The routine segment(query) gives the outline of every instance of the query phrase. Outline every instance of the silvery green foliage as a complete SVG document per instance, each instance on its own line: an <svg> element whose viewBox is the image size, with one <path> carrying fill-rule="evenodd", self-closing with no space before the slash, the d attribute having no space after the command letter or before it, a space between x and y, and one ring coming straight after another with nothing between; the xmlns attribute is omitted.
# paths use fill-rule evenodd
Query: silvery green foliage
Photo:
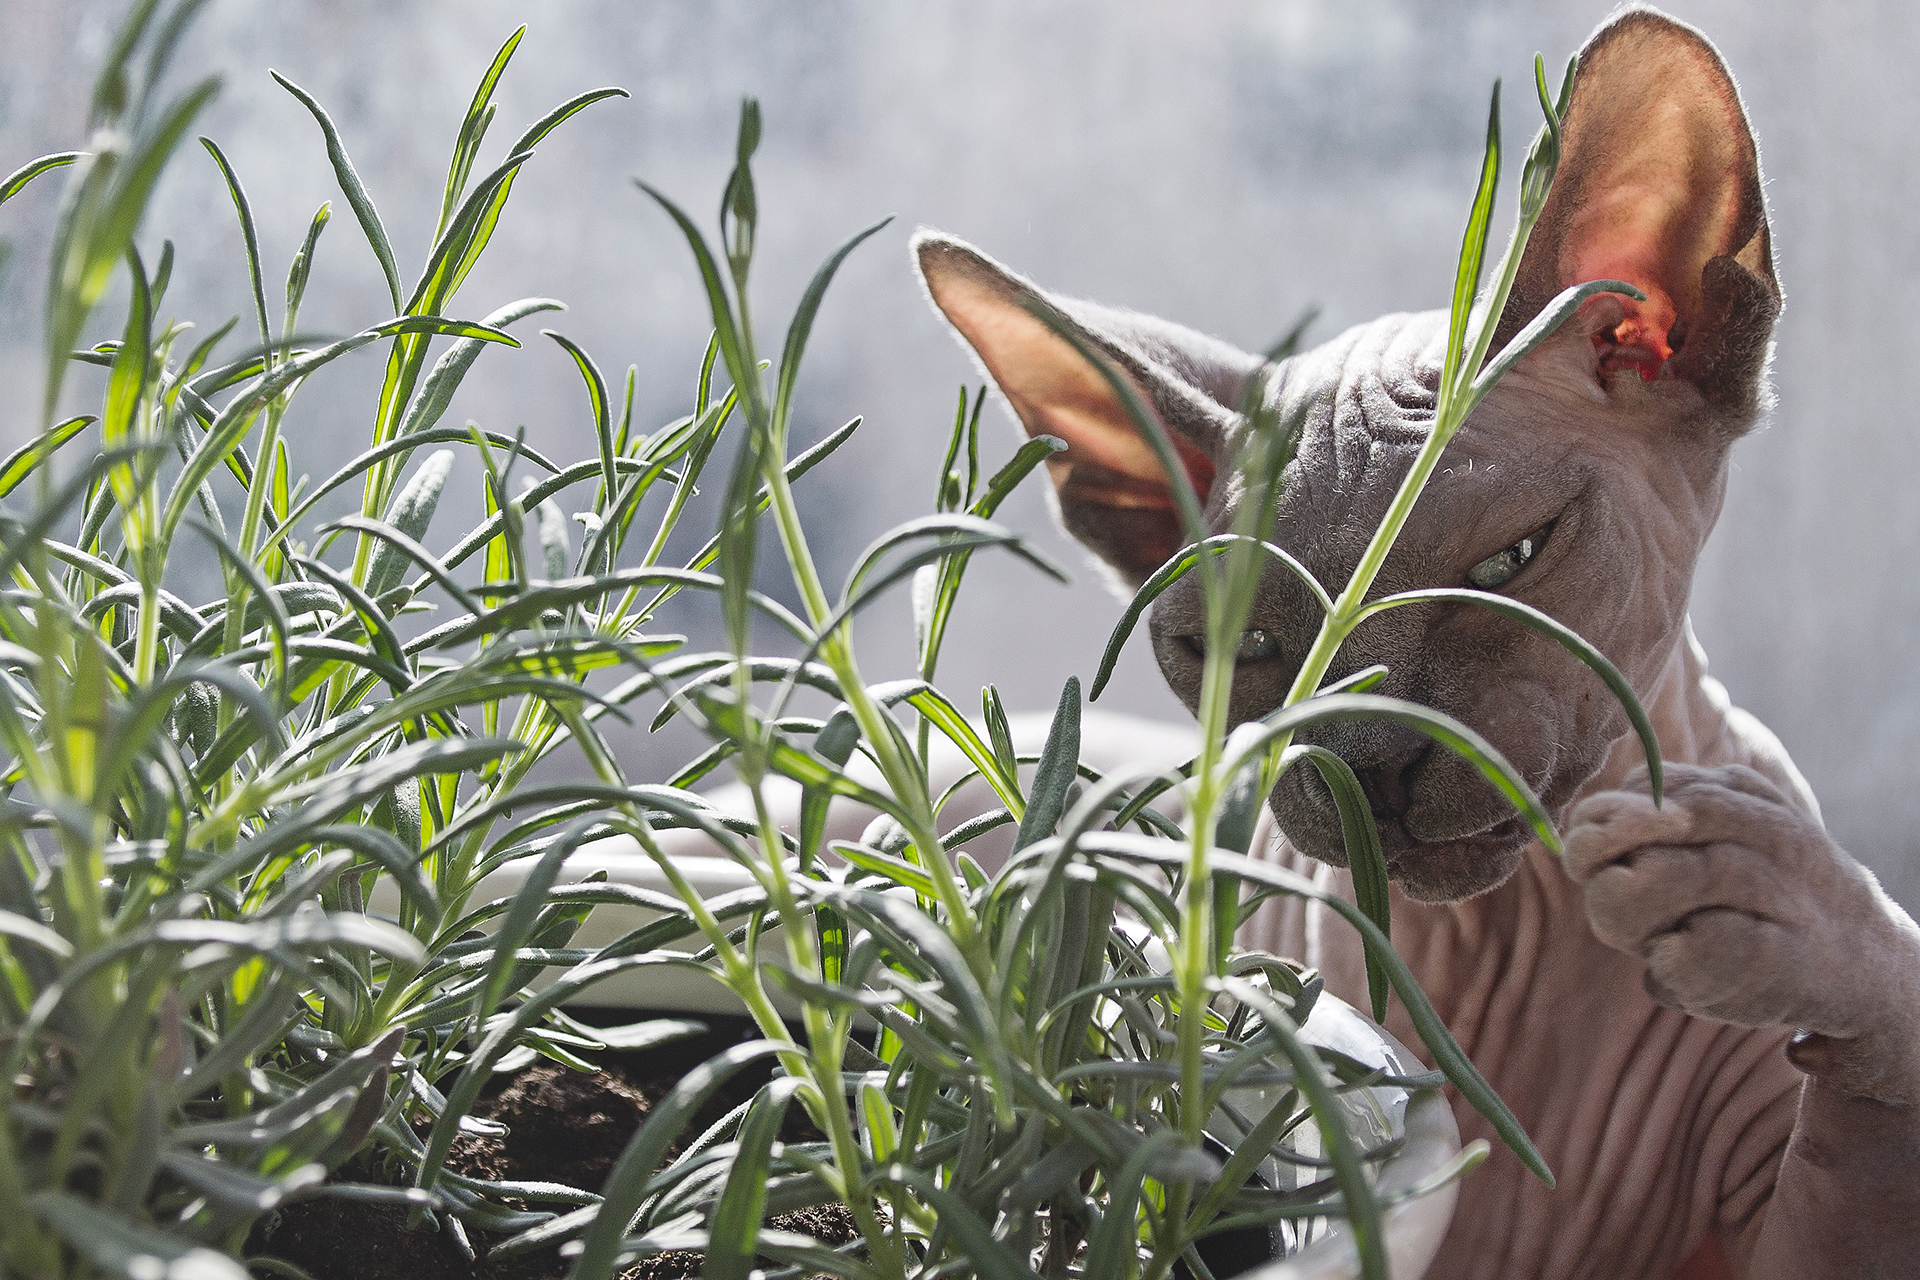
<svg viewBox="0 0 1920 1280"><path fill-rule="evenodd" d="M635 557L626 542L646 495L692 479L730 411L724 402L650 435L609 413L597 370L578 352L602 446L592 461L563 468L507 436L438 425L458 381L486 346L519 345L507 327L560 304L529 298L468 321L452 313L456 291L487 243L518 169L546 133L611 89L566 102L522 135L505 164L476 179L471 171L516 34L489 69L461 132L432 253L406 294L375 210L321 107L290 86L322 124L344 196L392 281L397 314L333 342L300 337L295 321L329 209L323 206L294 259L276 326L246 191L217 146L206 140L203 175L232 195L257 315L202 337L164 311L173 252L137 248L145 200L218 85L208 80L169 100L158 91L171 50L198 4L134 4L97 87L86 148L31 163L0 183L0 201L47 173L69 178L50 266L46 418L36 439L0 466L7 593L0 600L0 1046L13 1087L0 1126L0 1272L37 1278L86 1274L244 1276L235 1256L258 1214L319 1193L406 1203L449 1229L515 1230L545 1218L541 1202L592 1199L573 1188L514 1188L430 1175L416 1121L457 1120L444 1099L502 1009L541 971L575 972L589 955L567 944L592 905L634 896L616 885L582 884L508 903L473 901L484 873L519 858L547 867L594 830L580 803L606 789L527 788L526 775L556 745L651 685L644 665L679 643L643 627L636 591L715 584L697 571L655 568L670 518ZM279 430L291 400L331 361L368 346L388 354L369 450L315 487L289 481L299 459ZM595 1033L555 1011L515 1029L501 1048L575 1063L610 1039L632 1046L686 1031L681 1022ZM491 515L438 557L424 549L454 461L453 448L484 458ZM577 576L563 558L520 550L521 513L557 500L583 503L598 542ZM98 302L123 284L130 302L119 340L71 351ZM220 595L191 603L169 585L169 565L218 566ZM99 412L55 423L51 407L95 370ZM640 676L609 697L583 687L589 671L639 663ZM313 517L327 496L359 493L359 514L326 526ZM398 886L398 916L378 919L363 908L379 880ZM437 631L415 619L436 591L454 603ZM527 492L506 500L511 471L532 477ZM455 341L429 364L433 338Z"/></svg>

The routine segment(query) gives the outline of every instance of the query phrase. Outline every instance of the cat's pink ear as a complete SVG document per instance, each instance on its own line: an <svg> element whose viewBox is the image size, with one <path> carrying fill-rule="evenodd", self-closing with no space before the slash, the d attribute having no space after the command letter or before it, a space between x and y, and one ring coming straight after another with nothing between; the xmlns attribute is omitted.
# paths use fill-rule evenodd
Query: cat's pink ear
<svg viewBox="0 0 1920 1280"><path fill-rule="evenodd" d="M931 299L980 360L1029 435L1051 435L1068 445L1048 463L1065 526L1136 586L1185 543L1167 474L1100 372L1025 306L1029 299L1042 298L1121 368L1170 433L1186 475L1204 505L1210 493L1234 417L1217 396L1233 394L1256 361L1217 342L1162 321L1049 295L960 240L923 230L913 241L915 257Z"/></svg>
<svg viewBox="0 0 1920 1280"><path fill-rule="evenodd" d="M1622 298L1624 318L1594 336L1603 370L1632 369L1648 380L1671 376L1695 383L1716 407L1737 410L1753 408L1781 295L1773 264L1757 150L1736 86L1714 47L1695 30L1655 12L1636 9L1604 25L1582 51L1570 105L1563 126L1562 161L1552 192L1526 251L1501 329L1513 333L1564 287L1610 277L1635 284L1649 296L1643 304Z"/></svg>

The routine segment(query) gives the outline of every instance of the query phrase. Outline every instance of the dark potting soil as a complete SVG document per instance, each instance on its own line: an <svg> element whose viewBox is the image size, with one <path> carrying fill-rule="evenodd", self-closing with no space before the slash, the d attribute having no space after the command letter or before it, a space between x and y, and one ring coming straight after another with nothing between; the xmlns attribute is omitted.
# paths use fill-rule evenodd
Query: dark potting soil
<svg viewBox="0 0 1920 1280"><path fill-rule="evenodd" d="M690 1070L722 1050L756 1034L747 1020L707 1018L707 1033L647 1050L593 1055L599 1070L591 1075L545 1061L502 1079L474 1111L507 1127L502 1136L460 1134L447 1163L455 1172L488 1180L557 1181L597 1192L648 1111ZM291 1204L260 1220L248 1242L247 1254L291 1262L316 1280L562 1280L571 1265L554 1250L489 1263L484 1252L497 1238L469 1232L478 1260L467 1261L448 1230L408 1229L405 1207L317 1197ZM846 1243L858 1234L845 1206L833 1204L778 1216L770 1224L832 1243ZM770 1076L769 1067L738 1073L690 1124L682 1137L689 1140L758 1090ZM679 1252L647 1257L621 1274L621 1280L664 1280L699 1276L703 1257L698 1253ZM817 1140L818 1135L795 1108L782 1135L788 1141ZM266 1278L274 1273L257 1266L254 1274Z"/></svg>

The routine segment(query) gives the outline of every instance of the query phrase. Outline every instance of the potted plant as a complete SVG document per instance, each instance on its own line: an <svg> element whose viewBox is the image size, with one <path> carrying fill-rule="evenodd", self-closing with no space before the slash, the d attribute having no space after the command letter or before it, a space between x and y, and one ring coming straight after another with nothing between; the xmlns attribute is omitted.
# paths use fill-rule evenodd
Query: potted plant
<svg viewBox="0 0 1920 1280"><path fill-rule="evenodd" d="M1352 582L1322 594L1328 621L1285 706L1259 722L1231 725L1225 696L1259 568L1292 557L1268 540L1272 502L1295 441L1278 351L1248 391L1241 468L1253 493L1232 533L1208 538L1191 491L1180 496L1191 542L1140 590L1112 644L1172 580L1202 576L1210 637L1198 757L1167 775L1103 776L1081 762L1079 681L1068 681L1042 750L1024 758L991 687L974 722L932 680L970 555L992 548L1058 572L993 514L1056 444L1032 440L996 471L980 465L979 400L962 399L932 513L876 540L835 595L811 555L791 486L858 426L790 457L792 395L813 319L838 266L880 223L835 250L807 290L766 373L749 307L760 112L745 104L716 250L676 204L646 187L692 247L716 327L686 418L646 432L582 346L546 331L580 373L597 455L565 466L516 438L442 420L472 362L555 302L528 298L461 320L453 303L539 142L613 89L580 94L529 128L490 171L477 161L517 32L488 67L458 136L431 253L412 286L324 108L283 79L323 133L344 200L387 278L395 316L342 339L311 340L295 324L329 207L314 216L275 324L244 183L208 140L241 228L258 329L235 354L163 317L172 250L136 243L146 196L214 84L162 101L153 91L192 3L136 5L96 89L89 150L42 158L0 183L0 201L47 172L72 170L53 255L42 430L0 468L10 589L0 600L0 742L10 758L0 874L0 1019L14 1093L0 1120L0 1266L23 1274L224 1275L289 1269L273 1230L302 1201L365 1206L401 1239L441 1239L482 1273L605 1278L647 1258L698 1256L699 1274L1212 1276L1232 1241L1373 1277L1417 1271L1444 1228L1451 1180L1473 1165L1434 1089L1450 1080L1543 1177L1538 1154L1447 1032L1390 946L1383 861L1352 770L1292 732L1331 716L1392 716L1471 758L1552 844L1552 825L1515 771L1471 731L1431 710L1369 694L1377 670L1322 688L1330 662L1361 615L1376 571L1451 435L1498 375L1598 286L1571 291L1499 354L1491 330L1557 163L1557 104L1539 79L1546 122L1527 159L1519 227L1476 311L1499 159L1494 144L1468 226L1435 431ZM1235 948L1238 921L1274 893L1327 898L1314 884L1245 856L1260 804L1282 770L1316 767L1341 803L1360 901L1327 903L1366 937L1373 1012L1397 992L1440 1070L1429 1072L1292 962ZM620 1051L672 1062L670 1086L629 1097L631 1125L587 1186L483 1159L546 1086L505 1079L539 1059L584 1071ZM368 451L311 489L289 482L288 405L329 362L378 344L388 355ZM713 746L663 784L629 780L599 726L646 696L702 727ZM691 972L749 1018L754 1036L692 1064L660 1050L695 1027L630 1012L674 1003L653 978ZM861 671L848 623L908 585L921 645L914 678L874 683ZM716 536L685 564L663 554L722 436L734 441ZM992 787L998 807L945 830L928 764L938 734ZM452 447L482 461L485 519L434 553ZM726 647L696 654L656 627L683 591L720 601ZM1620 692L1657 761L1645 719L1619 675L1584 641L1514 602L1459 592L1556 636ZM754 590L760 519L771 521L802 604L796 613ZM219 566L225 597L189 604L169 587L168 565L191 553ZM130 285L120 338L72 350L114 278ZM56 419L73 363L104 369L99 415ZM1163 457L1173 445L1116 369L1086 348ZM751 804L730 814L690 788L729 763ZM836 798L881 814L857 841L823 838ZM965 846L997 826L1014 828L1013 855L990 875ZM567 743L592 776L537 783L532 767ZM767 800L771 778L799 784L791 830ZM572 1014L597 994L630 1011L604 1027ZM756 617L792 637L783 656L754 653ZM359 490L358 512L316 523L324 499ZM800 688L828 694L828 715L795 714ZM1177 789L1182 821L1155 807Z"/></svg>

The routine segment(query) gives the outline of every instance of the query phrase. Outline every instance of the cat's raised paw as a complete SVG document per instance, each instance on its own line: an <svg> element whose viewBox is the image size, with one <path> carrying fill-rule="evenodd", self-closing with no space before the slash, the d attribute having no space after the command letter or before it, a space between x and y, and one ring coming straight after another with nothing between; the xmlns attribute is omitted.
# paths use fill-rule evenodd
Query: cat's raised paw
<svg viewBox="0 0 1920 1280"><path fill-rule="evenodd" d="M1587 915L1597 937L1646 963L1646 989L1658 1002L1694 1015L1746 1026L1792 1026L1826 1042L1823 1053L1795 1058L1839 1087L1889 1101L1920 1100L1920 992L1907 991L1920 967L1920 932L1865 868L1830 839L1819 821L1769 778L1745 766L1703 767L1673 764L1667 770L1664 804L1655 807L1644 770L1630 777L1624 789L1588 796L1567 817L1565 867L1584 892Z"/></svg>

